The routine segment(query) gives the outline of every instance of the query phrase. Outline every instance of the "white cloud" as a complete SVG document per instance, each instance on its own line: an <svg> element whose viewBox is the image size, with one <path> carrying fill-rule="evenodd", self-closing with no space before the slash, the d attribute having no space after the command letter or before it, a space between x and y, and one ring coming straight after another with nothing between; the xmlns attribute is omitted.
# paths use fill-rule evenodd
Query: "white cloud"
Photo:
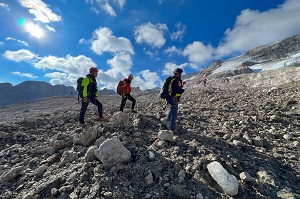
<svg viewBox="0 0 300 199"><path fill-rule="evenodd" d="M127 53L134 54L133 47L129 39L122 37L115 37L110 29L106 27L101 27L99 28L93 32L93 37L91 41L92 45L91 48L96 54L100 55L104 52L109 52L115 54L126 52Z"/></svg>
<svg viewBox="0 0 300 199"><path fill-rule="evenodd" d="M0 1L0 7L2 7L8 9L9 9L9 5L8 5L4 3L1 3Z"/></svg>
<svg viewBox="0 0 300 199"><path fill-rule="evenodd" d="M285 3L277 7L278 8L268 10L264 12L260 12L256 10L245 9L241 13L237 18L233 29L227 29L223 41L219 45L216 51L217 58L235 53L242 53L255 47L268 44L275 41L280 40L285 38L299 33L300 31L299 21L300 17L300 5L299 0L286 0Z"/></svg>
<svg viewBox="0 0 300 199"><path fill-rule="evenodd" d="M84 44L87 43L87 40L83 38L81 38L78 43L80 44Z"/></svg>
<svg viewBox="0 0 300 199"><path fill-rule="evenodd" d="M97 6L101 8L101 10L102 10L107 14L114 17L117 16L115 9L116 7L120 9L123 9L124 5L126 4L127 0L86 0L86 2L92 5L91 10L93 12L97 14L99 14L99 10L95 7Z"/></svg>
<svg viewBox="0 0 300 199"><path fill-rule="evenodd" d="M49 73L45 74L45 77L47 77L51 78L50 83L50 84L54 85L61 84L67 85L71 85L75 82L73 82L74 80L74 77L72 82L71 80L73 79L71 78L65 73L57 72L52 72L54 73Z"/></svg>
<svg viewBox="0 0 300 199"><path fill-rule="evenodd" d="M175 24L175 29L171 34L170 36L171 40L174 40L172 41L177 40L182 41L184 33L185 33L186 28L187 27L183 25L179 22Z"/></svg>
<svg viewBox="0 0 300 199"><path fill-rule="evenodd" d="M185 67L189 64L185 63L180 65L174 64L176 63L168 62L170 63L166 63L166 64L163 71L162 70L163 75L168 75L172 76L173 74L174 69L178 68L182 68L184 71L184 67Z"/></svg>
<svg viewBox="0 0 300 199"><path fill-rule="evenodd" d="M48 8L48 6L41 0L19 0L19 1L21 5L22 6L29 9L29 13L33 14L35 16L34 20L39 21L45 23L47 23L61 21L61 17L58 15L52 12L52 10Z"/></svg>
<svg viewBox="0 0 300 199"><path fill-rule="evenodd" d="M137 43L145 43L150 46L154 48L160 48L165 44L166 40L164 37L164 32L168 31L166 24L163 24L159 23L155 25L149 22L144 24L143 24L135 28L135 39Z"/></svg>
<svg viewBox="0 0 300 199"><path fill-rule="evenodd" d="M173 47L170 47L163 51L167 54L168 54L169 57L173 55L174 54L182 55L180 54L182 54L182 50L175 47L175 46L171 46Z"/></svg>
<svg viewBox="0 0 300 199"><path fill-rule="evenodd" d="M162 3L166 0L158 0L159 4L164 4Z"/></svg>
<svg viewBox="0 0 300 199"><path fill-rule="evenodd" d="M45 57L41 59L41 60L34 64L33 64L35 68L42 69L46 71L53 71L55 72L45 74L47 75L44 76L47 77L51 78L50 83L53 84L63 84L67 85L76 86L76 82L79 77L85 77L89 72L89 68L92 67L97 67L97 65L89 58L83 55L80 55L76 57L70 56L72 55L67 55L67 56L63 58L51 56ZM102 73L101 69L98 73Z"/></svg>
<svg viewBox="0 0 300 199"><path fill-rule="evenodd" d="M156 85L160 83L161 83L161 79L160 79L158 74L155 72L151 72L151 71L147 69L140 72L139 73L140 76L135 76L132 83L132 86L137 87L138 87L143 90L148 89L152 89L158 86Z"/></svg>
<svg viewBox="0 0 300 199"><path fill-rule="evenodd" d="M108 14L111 16L115 17L116 16L117 16L114 10L110 4L108 3L104 3L106 4L103 4L100 6L102 10L103 10Z"/></svg>
<svg viewBox="0 0 300 199"><path fill-rule="evenodd" d="M44 26L48 29L48 30L52 32L56 32L56 30L54 28L47 25Z"/></svg>
<svg viewBox="0 0 300 199"><path fill-rule="evenodd" d="M130 70L133 64L132 61L131 56L127 53L123 53L118 55L117 55L112 59L107 61L107 62L111 67L112 68L105 72L114 78L119 78L119 75L126 76L130 73Z"/></svg>
<svg viewBox="0 0 300 199"><path fill-rule="evenodd" d="M93 7L92 8L91 6L90 11L93 12L98 15L100 12L97 8Z"/></svg>
<svg viewBox="0 0 300 199"><path fill-rule="evenodd" d="M20 76L32 78L33 79L38 77L31 73L23 73L16 71L10 73L16 75Z"/></svg>
<svg viewBox="0 0 300 199"><path fill-rule="evenodd" d="M214 51L214 48L210 45L205 46L202 42L196 41L186 46L183 52L183 55L188 57L189 61L193 63L198 63L200 64L212 59L212 55Z"/></svg>
<svg viewBox="0 0 300 199"><path fill-rule="evenodd" d="M121 9L123 9L124 5L126 4L127 0L114 0Z"/></svg>
<svg viewBox="0 0 300 199"><path fill-rule="evenodd" d="M25 61L31 61L35 59L38 59L38 56L31 52L27 50L22 49L22 50L15 51L11 51L9 50L5 51L4 55L7 59L18 62Z"/></svg>
<svg viewBox="0 0 300 199"><path fill-rule="evenodd" d="M11 40L16 41L26 46L30 46L29 45L27 42L16 39L15 38L7 37L6 39L7 41Z"/></svg>
<svg viewBox="0 0 300 199"><path fill-rule="evenodd" d="M143 52L150 57L155 60L159 60L160 59L159 54L160 53L156 50L153 51L149 50L145 49L147 48L143 48Z"/></svg>
<svg viewBox="0 0 300 199"><path fill-rule="evenodd" d="M61 58L53 56L50 56L42 58L41 60L34 64L35 67L39 69L51 70L58 71L70 74L72 74L75 76L82 76L87 74L90 67L97 67L97 65L89 58L83 55L80 55L76 57L70 56L72 55L68 55L64 58Z"/></svg>

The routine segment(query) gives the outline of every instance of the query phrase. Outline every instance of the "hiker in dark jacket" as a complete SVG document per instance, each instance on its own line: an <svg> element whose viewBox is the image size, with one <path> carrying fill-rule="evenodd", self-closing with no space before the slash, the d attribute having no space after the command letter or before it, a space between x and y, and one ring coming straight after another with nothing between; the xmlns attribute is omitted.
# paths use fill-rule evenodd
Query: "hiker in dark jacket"
<svg viewBox="0 0 300 199"><path fill-rule="evenodd" d="M130 87L131 82L133 79L133 75L131 74L127 77L129 78L125 78L124 81L123 85L124 89L122 90L124 90L124 94L122 95L122 99L120 107L120 110L122 113L125 106L127 99L131 101L132 101L131 112L136 113L136 109L135 111L134 109L136 103L136 100L130 95L131 89L131 85Z"/></svg>
<svg viewBox="0 0 300 199"><path fill-rule="evenodd" d="M87 126L86 125L84 121L84 117L88 106L90 102L94 104L98 107L99 120L102 122L106 120L105 119L103 116L103 110L101 102L100 103L97 99L98 93L98 88L96 80L96 78L98 74L98 69L93 67L92 66L89 70L90 74L86 75L86 77L82 80L82 84L81 85L83 88L82 108L81 109L79 119L80 125L83 127Z"/></svg>
<svg viewBox="0 0 300 199"><path fill-rule="evenodd" d="M175 130L175 125L177 117L178 107L178 102L181 96L184 91L183 87L182 89L182 84L181 75L183 72L184 71L180 68L176 68L174 71L174 76L173 76L169 86L169 90L168 90L170 94L166 99L168 104L170 104L170 110L169 115L170 121L170 125L169 129L173 131Z"/></svg>

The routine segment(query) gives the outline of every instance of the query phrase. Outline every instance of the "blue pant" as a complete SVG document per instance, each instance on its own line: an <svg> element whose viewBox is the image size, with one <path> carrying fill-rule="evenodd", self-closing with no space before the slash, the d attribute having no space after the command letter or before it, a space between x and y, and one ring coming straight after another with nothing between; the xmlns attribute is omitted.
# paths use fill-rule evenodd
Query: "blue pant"
<svg viewBox="0 0 300 199"><path fill-rule="evenodd" d="M84 102L82 100L82 107L80 112L79 121L80 123L84 123L84 118L87 108L89 104L89 103L90 102L94 104L98 107L98 113L100 118L103 117L102 103L97 100L98 99L94 97L89 99L89 102Z"/></svg>
<svg viewBox="0 0 300 199"><path fill-rule="evenodd" d="M170 110L169 114L170 122L170 127L169 129L173 131L175 130L175 125L177 117L178 107L178 99L176 97L172 97L170 95L167 99L167 103L170 104Z"/></svg>

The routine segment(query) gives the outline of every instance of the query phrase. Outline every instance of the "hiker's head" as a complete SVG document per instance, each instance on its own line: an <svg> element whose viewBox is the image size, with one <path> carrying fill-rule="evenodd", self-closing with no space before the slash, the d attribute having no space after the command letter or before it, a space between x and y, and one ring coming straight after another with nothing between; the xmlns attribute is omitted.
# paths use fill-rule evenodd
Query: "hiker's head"
<svg viewBox="0 0 300 199"><path fill-rule="evenodd" d="M98 73L98 68L92 67L89 69L90 74L96 77L97 77Z"/></svg>
<svg viewBox="0 0 300 199"><path fill-rule="evenodd" d="M133 75L131 73L128 77L128 78L131 82L133 78Z"/></svg>
<svg viewBox="0 0 300 199"><path fill-rule="evenodd" d="M179 68L176 68L173 73L174 73L174 76L181 77L182 72L183 74L183 69Z"/></svg>

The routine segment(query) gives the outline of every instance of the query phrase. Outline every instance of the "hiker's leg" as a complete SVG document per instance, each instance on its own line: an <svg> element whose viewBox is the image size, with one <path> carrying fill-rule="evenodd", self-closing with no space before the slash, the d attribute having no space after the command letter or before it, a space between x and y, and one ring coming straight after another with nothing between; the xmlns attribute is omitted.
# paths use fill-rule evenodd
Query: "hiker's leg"
<svg viewBox="0 0 300 199"><path fill-rule="evenodd" d="M178 104L176 105L171 105L170 110L170 130L174 131L175 129L175 125L177 117L178 105Z"/></svg>
<svg viewBox="0 0 300 199"><path fill-rule="evenodd" d="M86 112L89 102L83 102L82 100L82 107L80 112L79 121L80 123L84 123L84 116Z"/></svg>
<svg viewBox="0 0 300 199"><path fill-rule="evenodd" d="M136 101L129 93L128 98L131 102L132 100L132 104L131 109L134 109L136 102Z"/></svg>
<svg viewBox="0 0 300 199"><path fill-rule="evenodd" d="M167 106L168 104L172 104L173 102L172 101L172 97L170 96L169 95L166 99ZM167 121L170 121L171 113L171 108L170 108L167 114L168 116L167 117Z"/></svg>
<svg viewBox="0 0 300 199"><path fill-rule="evenodd" d="M171 110L169 110L168 114L167 121L170 121L171 115Z"/></svg>
<svg viewBox="0 0 300 199"><path fill-rule="evenodd" d="M175 125L177 117L178 106L178 102L176 97L171 97L171 96L167 98L168 104L170 104L171 108L170 106L170 114L169 112L170 118L170 130L174 131L175 129Z"/></svg>
<svg viewBox="0 0 300 199"><path fill-rule="evenodd" d="M123 97L122 96L121 107L120 105L120 110L122 113L125 106L127 98Z"/></svg>
<svg viewBox="0 0 300 199"><path fill-rule="evenodd" d="M98 110L99 118L102 118L103 116L103 107L101 102L95 98L93 98L95 99L90 101L98 107Z"/></svg>

